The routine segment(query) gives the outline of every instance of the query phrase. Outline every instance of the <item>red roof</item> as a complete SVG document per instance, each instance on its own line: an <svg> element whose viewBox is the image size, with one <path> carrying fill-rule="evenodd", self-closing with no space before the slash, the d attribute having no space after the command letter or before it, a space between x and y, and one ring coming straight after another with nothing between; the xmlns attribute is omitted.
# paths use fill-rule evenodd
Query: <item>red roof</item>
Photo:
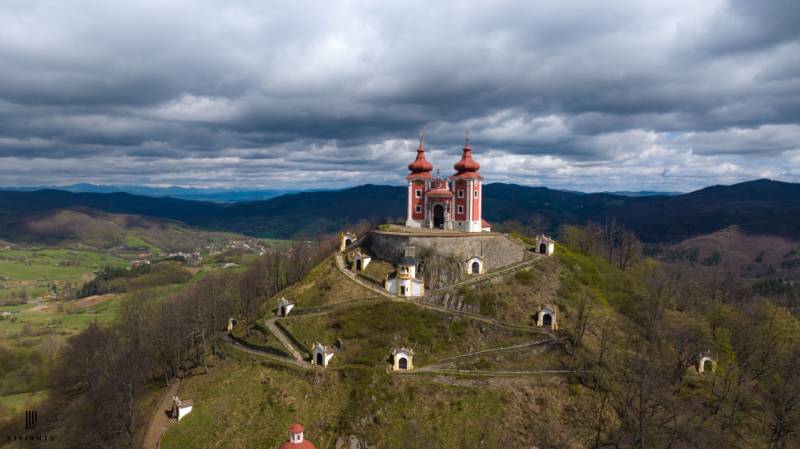
<svg viewBox="0 0 800 449"><path fill-rule="evenodd" d="M430 179L433 177L430 172L424 172L420 173L411 173L405 178L411 180L422 179L420 180Z"/></svg>
<svg viewBox="0 0 800 449"><path fill-rule="evenodd" d="M293 443L289 441L283 442L277 449L316 449L314 444L307 440L303 439L303 441L299 443ZM301 424L297 423L293 423L289 428L290 434L304 433L304 428Z"/></svg>
<svg viewBox="0 0 800 449"><path fill-rule="evenodd" d="M483 219L482 218L481 223L482 228L490 227L490 223L487 220Z"/></svg>
<svg viewBox="0 0 800 449"><path fill-rule="evenodd" d="M462 158L454 165L454 169L458 172L453 176L458 176L467 173L476 172L480 169L480 165L472 158L471 152L471 148L468 139L463 149Z"/></svg>
<svg viewBox="0 0 800 449"><path fill-rule="evenodd" d="M462 173L456 173L449 178L452 179L463 179L472 178L483 179L483 178L479 173L475 172L466 172Z"/></svg>
<svg viewBox="0 0 800 449"><path fill-rule="evenodd" d="M413 162L408 165L408 169L414 174L427 174L430 176L428 172L432 171L433 167L431 163L426 160L424 152L425 151L422 138L420 135L420 144L417 150L417 154L416 158Z"/></svg>
<svg viewBox="0 0 800 449"><path fill-rule="evenodd" d="M446 189L432 189L434 190L430 190L425 193L426 196L441 196L450 197L452 196L452 192L450 190Z"/></svg>

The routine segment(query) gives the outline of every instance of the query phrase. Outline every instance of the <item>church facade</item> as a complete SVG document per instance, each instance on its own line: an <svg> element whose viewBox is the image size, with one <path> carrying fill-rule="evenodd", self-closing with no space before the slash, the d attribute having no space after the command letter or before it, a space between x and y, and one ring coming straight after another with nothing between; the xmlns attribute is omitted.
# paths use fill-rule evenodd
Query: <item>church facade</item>
<svg viewBox="0 0 800 449"><path fill-rule="evenodd" d="M461 159L454 165L455 173L446 179L432 174L433 166L426 160L423 140L421 136L416 158L408 167L411 173L406 177L408 181L408 193L406 226L416 228L425 228L473 232L490 231L490 225L482 217L482 189L483 177L478 173L480 166L472 157L472 151L468 137L464 146Z"/></svg>

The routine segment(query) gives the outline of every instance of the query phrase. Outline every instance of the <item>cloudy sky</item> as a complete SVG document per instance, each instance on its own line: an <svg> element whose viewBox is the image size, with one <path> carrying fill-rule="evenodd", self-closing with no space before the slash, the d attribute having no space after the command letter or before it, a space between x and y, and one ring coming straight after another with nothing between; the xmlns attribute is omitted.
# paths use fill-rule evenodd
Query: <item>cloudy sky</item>
<svg viewBox="0 0 800 449"><path fill-rule="evenodd" d="M424 130L429 159L447 175L459 156L466 130L471 130L473 149L487 180L583 190L689 190L715 183L725 184L762 177L800 182L800 8L797 0L547 1L327 1L72 1L4 0L0 4L0 185L59 185L85 181L99 184L255 188L333 188L367 183L400 184L413 157L419 131Z"/></svg>

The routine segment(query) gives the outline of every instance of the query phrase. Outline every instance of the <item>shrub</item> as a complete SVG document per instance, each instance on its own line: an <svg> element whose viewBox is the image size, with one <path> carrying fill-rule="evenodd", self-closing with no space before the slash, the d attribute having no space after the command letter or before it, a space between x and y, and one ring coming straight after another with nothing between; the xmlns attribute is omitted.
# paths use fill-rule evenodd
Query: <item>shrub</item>
<svg viewBox="0 0 800 449"><path fill-rule="evenodd" d="M532 271L528 270L521 270L516 272L514 276L516 280L521 284L526 285L531 285L535 279L535 275Z"/></svg>

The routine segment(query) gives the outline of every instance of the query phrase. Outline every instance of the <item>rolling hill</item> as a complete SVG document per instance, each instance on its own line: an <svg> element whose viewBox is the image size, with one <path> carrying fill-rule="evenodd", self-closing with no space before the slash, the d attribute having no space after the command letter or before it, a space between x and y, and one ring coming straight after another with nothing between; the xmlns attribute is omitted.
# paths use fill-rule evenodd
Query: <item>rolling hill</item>
<svg viewBox="0 0 800 449"><path fill-rule="evenodd" d="M674 242L738 225L744 232L779 235L800 239L800 184L761 179L728 186L711 186L688 194L634 197L603 193L583 194L545 188L495 183L484 186L485 216L493 224L512 220L525 221L535 214L542 215L553 233L563 223L605 222L613 219L633 229L646 241ZM85 207L106 212L135 214L181 221L190 225L266 237L310 237L320 233L337 232L342 226L364 219L375 221L400 217L404 214L405 188L397 186L364 185L342 190L307 192L284 195L269 200L228 204L170 198L157 198L120 193L73 193L55 190L43 190L31 192L0 191L0 220L7 222L32 213L65 208Z"/></svg>

